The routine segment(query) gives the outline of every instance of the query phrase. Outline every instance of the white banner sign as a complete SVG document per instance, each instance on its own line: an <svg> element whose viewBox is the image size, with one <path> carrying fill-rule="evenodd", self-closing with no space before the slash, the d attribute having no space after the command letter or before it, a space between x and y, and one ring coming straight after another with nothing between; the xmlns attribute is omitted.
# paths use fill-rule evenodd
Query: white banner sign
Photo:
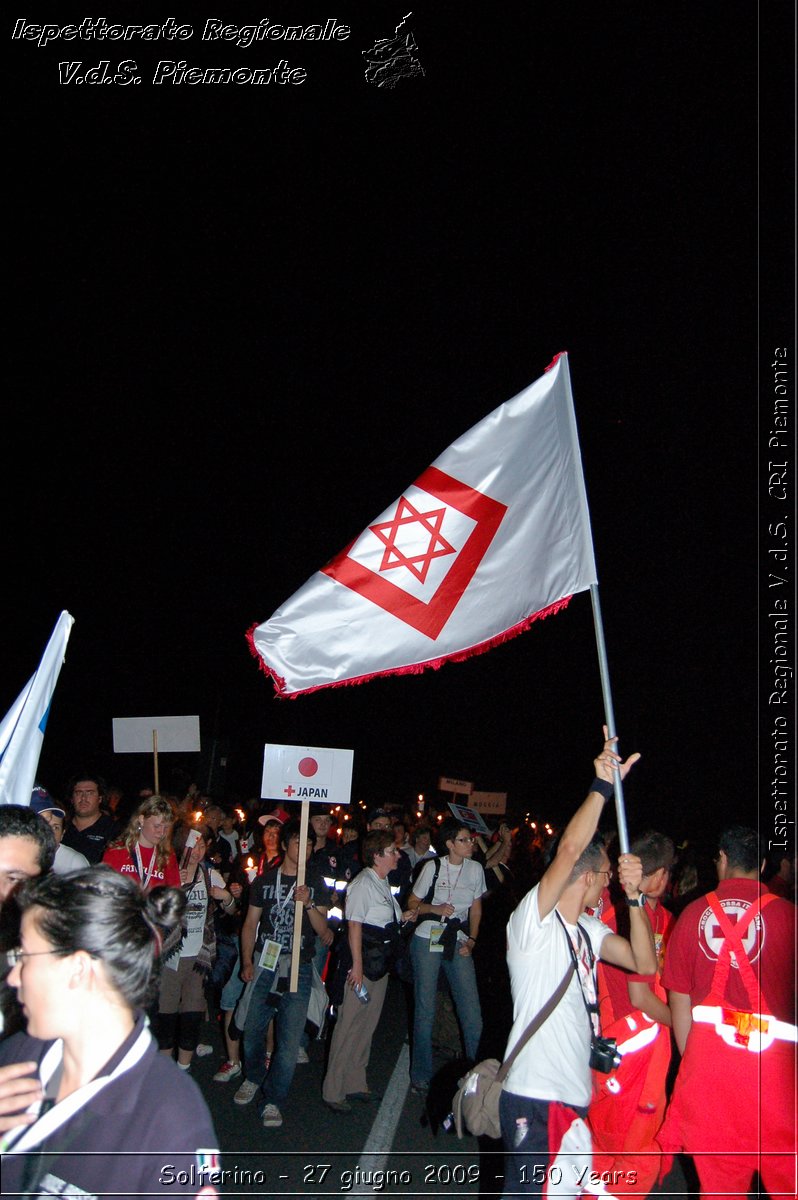
<svg viewBox="0 0 798 1200"><path fill-rule="evenodd" d="M440 791L470 795L473 789L473 782L454 779L443 777L439 778L438 788Z"/></svg>
<svg viewBox="0 0 798 1200"><path fill-rule="evenodd" d="M480 812L501 815L506 814L507 804L507 793L501 792L487 792L473 791L470 796L470 806Z"/></svg>
<svg viewBox="0 0 798 1200"><path fill-rule="evenodd" d="M112 718L114 753L154 753L153 733L157 733L157 752L188 752L201 751L200 738L199 715L187 716L158 716L135 718Z"/></svg>
<svg viewBox="0 0 798 1200"><path fill-rule="evenodd" d="M281 801L309 801L332 805L350 805L353 759L353 750L266 744L264 751L264 764L260 798Z"/></svg>
<svg viewBox="0 0 798 1200"><path fill-rule="evenodd" d="M479 833L487 834L491 833L481 815L472 808L451 803L449 803L449 807L455 818L462 822L463 827L472 829Z"/></svg>

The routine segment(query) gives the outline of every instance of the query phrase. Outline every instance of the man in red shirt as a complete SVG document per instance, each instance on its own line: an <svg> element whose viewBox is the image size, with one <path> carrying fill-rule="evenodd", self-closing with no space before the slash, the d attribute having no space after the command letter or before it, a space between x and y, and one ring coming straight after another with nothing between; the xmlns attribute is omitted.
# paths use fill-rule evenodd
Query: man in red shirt
<svg viewBox="0 0 798 1200"><path fill-rule="evenodd" d="M771 868L770 874L766 871L766 883L768 890L785 899L796 902L796 856L794 852L791 857L786 848L771 849L768 864Z"/></svg>
<svg viewBox="0 0 798 1200"><path fill-rule="evenodd" d="M716 862L719 882L716 890L688 905L673 926L662 981L668 992L675 1039L682 1056L673 1096L658 1140L667 1152L685 1151L693 1155L703 1195L716 1198L745 1196L751 1189L754 1172L759 1172L764 1189L772 1195L795 1195L795 1071L796 1067L795 982L796 911L793 905L769 892L759 879L764 856L757 831L736 825L721 834Z"/></svg>
<svg viewBox="0 0 798 1200"><path fill-rule="evenodd" d="M593 1098L587 1115L593 1141L593 1177L603 1181L602 1194L620 1195L627 1194L648 1195L660 1174L661 1156L655 1138L665 1115L667 1075L671 1056L671 1019L665 991L660 981L666 943L673 917L659 902L667 888L675 853L674 843L668 836L649 830L631 841L630 852L641 859L643 871L640 889L654 938L658 967L654 975L637 975L602 961L598 963L598 995L602 1035L616 1039L622 1062L609 1074L593 1072ZM629 937L629 916L623 893L616 907L612 902L601 912L602 919L614 932Z"/></svg>

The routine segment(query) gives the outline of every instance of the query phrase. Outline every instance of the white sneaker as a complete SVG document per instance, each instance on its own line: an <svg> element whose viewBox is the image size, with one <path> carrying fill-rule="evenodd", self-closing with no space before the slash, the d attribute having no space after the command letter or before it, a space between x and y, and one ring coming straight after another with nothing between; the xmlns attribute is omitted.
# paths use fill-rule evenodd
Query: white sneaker
<svg viewBox="0 0 798 1200"><path fill-rule="evenodd" d="M250 1081L244 1080L236 1092L233 1098L235 1103L241 1105L249 1104L253 1099L259 1090L259 1085Z"/></svg>
<svg viewBox="0 0 798 1200"><path fill-rule="evenodd" d="M275 1128L283 1125L283 1119L279 1109L275 1104L267 1104L264 1109L262 1115L262 1123L264 1127L271 1128Z"/></svg>
<svg viewBox="0 0 798 1200"><path fill-rule="evenodd" d="M301 1065L308 1064L310 1060L306 1050L300 1045L297 1055L296 1061L297 1065Z"/></svg>
<svg viewBox="0 0 798 1200"><path fill-rule="evenodd" d="M236 1062L226 1061L213 1077L214 1081L226 1083L233 1078L241 1074L242 1067L240 1062Z"/></svg>
<svg viewBox="0 0 798 1200"><path fill-rule="evenodd" d="M195 1054L199 1057L204 1057L212 1054L214 1049L212 1045L203 1043L199 1043L196 1048Z"/></svg>

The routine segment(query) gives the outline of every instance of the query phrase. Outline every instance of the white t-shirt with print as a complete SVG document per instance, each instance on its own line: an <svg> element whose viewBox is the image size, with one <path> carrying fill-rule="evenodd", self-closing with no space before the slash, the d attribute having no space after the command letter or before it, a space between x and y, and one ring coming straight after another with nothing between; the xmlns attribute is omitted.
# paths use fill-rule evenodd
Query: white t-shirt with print
<svg viewBox="0 0 798 1200"><path fill-rule="evenodd" d="M438 905L448 903L454 906L453 918L463 920L474 900L479 899L487 890L482 864L466 858L457 866L452 866L447 855L441 861L431 904ZM422 869L413 887L413 895L424 901L431 884L435 868L435 860L431 860ZM414 936L429 939L436 920L424 920L415 930ZM458 941L465 941L469 935L465 932L458 931Z"/></svg>

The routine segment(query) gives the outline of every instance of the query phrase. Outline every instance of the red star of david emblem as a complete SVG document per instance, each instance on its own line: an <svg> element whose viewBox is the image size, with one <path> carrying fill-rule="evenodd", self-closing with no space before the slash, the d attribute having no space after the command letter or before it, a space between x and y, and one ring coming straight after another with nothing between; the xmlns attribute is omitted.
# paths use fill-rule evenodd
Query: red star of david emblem
<svg viewBox="0 0 798 1200"><path fill-rule="evenodd" d="M386 545L380 568L381 572L398 567L404 567L411 571L421 583L425 582L433 559L455 553L455 548L439 534L446 510L440 509L422 513L403 496L399 500L397 510L392 520L368 527ZM405 555L398 543L401 534L417 524L430 535L426 550L421 553L409 556Z"/></svg>
<svg viewBox="0 0 798 1200"><path fill-rule="evenodd" d="M428 467L416 481L416 486L441 502L445 508L420 512L403 496L398 502L392 519L369 528L383 542L385 547L378 573L349 556L353 541L321 571L432 639L437 638L465 591L491 543L507 510L507 506L433 467ZM434 559L452 555L454 560L432 596L423 600L412 595L388 579L385 573L401 566L409 570L423 583ZM447 506L456 509L476 523L459 552L440 533ZM406 556L398 543L411 524L419 526L429 534L424 552Z"/></svg>

